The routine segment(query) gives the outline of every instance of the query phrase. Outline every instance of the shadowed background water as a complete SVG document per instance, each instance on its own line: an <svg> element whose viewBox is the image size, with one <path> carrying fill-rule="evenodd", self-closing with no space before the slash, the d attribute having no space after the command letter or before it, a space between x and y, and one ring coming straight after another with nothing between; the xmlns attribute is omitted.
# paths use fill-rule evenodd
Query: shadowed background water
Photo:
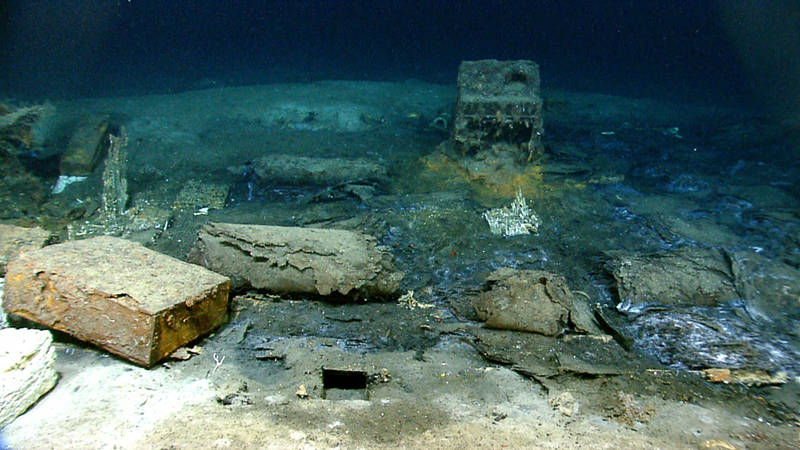
<svg viewBox="0 0 800 450"><path fill-rule="evenodd" d="M0 9L0 93L17 97L58 98L178 91L212 86L326 79L400 80L414 78L453 84L459 62L468 59L533 59L542 66L543 86L629 95L746 104L785 108L796 105L798 69L800 9L794 1L745 2L637 1L437 1L370 2L356 1L219 1L165 2L150 0L76 0L65 2L33 0L4 2Z"/></svg>

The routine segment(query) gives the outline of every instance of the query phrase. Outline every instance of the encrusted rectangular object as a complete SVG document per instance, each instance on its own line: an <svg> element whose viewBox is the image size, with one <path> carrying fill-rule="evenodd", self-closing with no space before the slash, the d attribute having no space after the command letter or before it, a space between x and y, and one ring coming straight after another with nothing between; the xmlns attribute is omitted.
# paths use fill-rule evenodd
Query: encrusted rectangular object
<svg viewBox="0 0 800 450"><path fill-rule="evenodd" d="M82 117L61 158L60 167L60 175L85 176L90 175L104 155L107 145L107 135L109 124L107 115L87 115Z"/></svg>
<svg viewBox="0 0 800 450"><path fill-rule="evenodd" d="M539 66L535 62L527 60L505 61L491 60L463 61L459 67L458 82L458 96L453 128L453 140L457 149L464 155L471 155L496 144L518 153L520 160L529 161L540 156L543 152L541 140L543 132L542 105L540 94Z"/></svg>
<svg viewBox="0 0 800 450"><path fill-rule="evenodd" d="M187 256L187 260L204 266L211 270L224 274L233 280L235 288L249 288L283 294L301 294L345 296L361 300L392 297L398 289L403 273L395 270L392 255L387 247L379 245L374 237L346 230L223 223L209 223L200 229L197 240Z"/></svg>
<svg viewBox="0 0 800 450"><path fill-rule="evenodd" d="M226 320L230 280L225 277L201 267L184 262L148 249L136 243L118 238L105 236L79 241L71 241L28 252L8 263L3 302L4 309L8 312L72 335L140 365L150 367L178 348L213 330Z"/></svg>

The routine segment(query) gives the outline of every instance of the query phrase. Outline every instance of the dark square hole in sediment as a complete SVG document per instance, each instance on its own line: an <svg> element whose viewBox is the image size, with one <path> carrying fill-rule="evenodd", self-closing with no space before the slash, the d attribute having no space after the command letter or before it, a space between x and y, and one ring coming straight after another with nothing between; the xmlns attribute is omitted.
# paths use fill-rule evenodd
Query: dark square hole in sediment
<svg viewBox="0 0 800 450"><path fill-rule="evenodd" d="M358 370L332 369L322 368L323 389L366 389L367 385L367 372Z"/></svg>
<svg viewBox="0 0 800 450"><path fill-rule="evenodd" d="M341 369L332 369L322 368L323 390L323 398L329 400L354 400L359 399L364 400L368 400L367 382L368 378L366 371Z"/></svg>

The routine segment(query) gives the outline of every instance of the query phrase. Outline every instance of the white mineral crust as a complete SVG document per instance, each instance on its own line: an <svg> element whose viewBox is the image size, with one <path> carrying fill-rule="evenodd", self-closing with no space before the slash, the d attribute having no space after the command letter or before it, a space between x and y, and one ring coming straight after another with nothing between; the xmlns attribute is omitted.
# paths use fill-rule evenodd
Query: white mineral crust
<svg viewBox="0 0 800 450"><path fill-rule="evenodd" d="M492 209L483 213L484 218L488 224L492 233L497 235L512 236L532 233L537 234L540 223L540 219L528 205L520 189L510 206Z"/></svg>
<svg viewBox="0 0 800 450"><path fill-rule="evenodd" d="M24 412L41 397L53 388L56 383L58 376L54 368L55 350L52 346L52 337L49 331L44 330L5 328L0 330L0 430Z"/></svg>

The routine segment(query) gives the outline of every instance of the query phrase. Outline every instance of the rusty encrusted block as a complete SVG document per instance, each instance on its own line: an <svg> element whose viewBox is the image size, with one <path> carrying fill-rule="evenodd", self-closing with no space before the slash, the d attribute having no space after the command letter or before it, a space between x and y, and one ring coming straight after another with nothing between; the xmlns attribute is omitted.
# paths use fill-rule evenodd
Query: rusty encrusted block
<svg viewBox="0 0 800 450"><path fill-rule="evenodd" d="M140 365L150 367L178 348L213 330L226 320L230 282L228 278L198 266L186 263L123 239L105 236L79 241L72 241L27 252L8 264L3 302L4 309L8 312L72 335Z"/></svg>
<svg viewBox="0 0 800 450"><path fill-rule="evenodd" d="M542 155L543 151L541 140L543 132L542 105L540 90L539 66L534 61L524 60L510 61L481 60L477 61L465 61L460 65L458 77L458 96L453 127L453 142L462 154L470 155L495 144L499 144L518 153L519 160L528 161Z"/></svg>

